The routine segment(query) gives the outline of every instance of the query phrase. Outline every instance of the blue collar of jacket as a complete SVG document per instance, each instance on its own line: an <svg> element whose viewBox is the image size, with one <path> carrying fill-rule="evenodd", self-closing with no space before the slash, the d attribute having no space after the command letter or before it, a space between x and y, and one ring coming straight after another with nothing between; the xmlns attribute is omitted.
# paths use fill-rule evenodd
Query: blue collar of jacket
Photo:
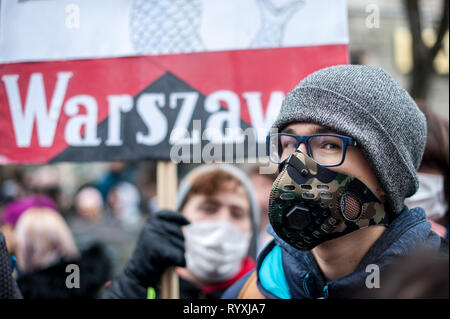
<svg viewBox="0 0 450 319"><path fill-rule="evenodd" d="M375 242L361 261L354 272L337 280L326 282L310 251L301 251L291 246L278 237L269 224L267 231L276 239L268 244L258 257L257 263L258 283L259 290L268 298L284 298L288 297L297 299L336 298L350 298L355 296L355 292L360 291L366 287L365 283L368 273L365 268L371 264L375 264L381 269L392 262L393 258L405 255L411 250L419 246L423 246L434 249L439 249L440 239L438 235L431 231L431 225L427 222L425 213L422 208L416 208L409 210L406 206L387 228L380 238ZM285 280L280 280L280 275L283 275ZM268 267L275 267L269 270ZM270 263L264 261L270 260Z"/></svg>

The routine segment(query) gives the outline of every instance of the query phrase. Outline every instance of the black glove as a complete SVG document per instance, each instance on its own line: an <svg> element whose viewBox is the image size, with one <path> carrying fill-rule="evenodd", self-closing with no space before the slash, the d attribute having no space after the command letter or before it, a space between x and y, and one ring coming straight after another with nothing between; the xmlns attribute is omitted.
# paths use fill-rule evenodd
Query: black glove
<svg viewBox="0 0 450 319"><path fill-rule="evenodd" d="M136 247L131 258L122 274L110 286L103 296L103 298L145 298L147 287L155 287L159 282L164 271L169 267L177 266L184 267L186 264L185 257L184 236L180 227L189 224L188 220L183 217L180 213L166 210L158 212L147 220L139 236Z"/></svg>

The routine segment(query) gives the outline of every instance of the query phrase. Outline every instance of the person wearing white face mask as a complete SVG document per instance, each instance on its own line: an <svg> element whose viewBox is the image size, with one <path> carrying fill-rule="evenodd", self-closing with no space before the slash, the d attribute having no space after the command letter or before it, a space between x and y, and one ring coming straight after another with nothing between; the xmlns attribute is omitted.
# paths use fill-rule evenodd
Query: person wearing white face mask
<svg viewBox="0 0 450 319"><path fill-rule="evenodd" d="M243 261L247 255L250 239L250 234L246 232L242 232L228 221L201 221L193 223L185 227L184 232L186 247L186 257L187 267L178 269L178 273L182 276L189 278L188 273L195 277L195 282L203 282L206 284L223 282L233 277L240 271Z"/></svg>
<svg viewBox="0 0 450 319"><path fill-rule="evenodd" d="M405 200L407 206L412 207L421 207L425 210L428 219L432 225L432 229L442 237L446 237L446 231L445 227L437 222L438 221L445 217L448 210L448 205L444 191L444 176L440 174L424 173L419 171L418 175L419 181L419 188L415 195Z"/></svg>
<svg viewBox="0 0 450 319"><path fill-rule="evenodd" d="M180 279L180 299L219 298L225 290L255 267L256 243L256 235L259 228L259 215L257 202L253 196L251 183L240 170L233 166L225 165L202 165L191 172L183 179L178 192L178 212L164 211L158 212L148 220L141 233L134 253L129 263L123 272L108 288L102 298L145 298L150 290L154 290L157 298L159 294L159 283L161 275L167 267L175 266Z"/></svg>
<svg viewBox="0 0 450 319"><path fill-rule="evenodd" d="M448 191L449 183L448 179L449 159L449 130L448 121L440 118L425 107L425 106L421 106L422 110L426 117L427 121L427 143L421 165L418 170L419 187L417 192L412 196L405 200L405 204L410 208L417 207L421 207L425 210L428 220L432 226L432 230L448 240L448 200L449 196Z"/></svg>

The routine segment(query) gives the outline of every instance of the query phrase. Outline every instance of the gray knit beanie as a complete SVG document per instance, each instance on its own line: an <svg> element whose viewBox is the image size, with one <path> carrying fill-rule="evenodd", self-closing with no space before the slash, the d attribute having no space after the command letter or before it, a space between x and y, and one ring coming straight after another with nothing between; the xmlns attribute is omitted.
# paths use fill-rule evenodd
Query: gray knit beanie
<svg viewBox="0 0 450 319"><path fill-rule="evenodd" d="M322 125L342 134L354 138L365 155L386 193L389 206L394 212L399 213L404 206L404 199L414 194L419 186L416 171L420 164L426 143L426 121L425 117L408 93L388 74L380 68L371 66L349 65L341 65L322 69L310 75L300 82L298 86L287 94L282 104L281 111L273 125L273 129L280 131L289 124L295 122L310 122Z"/></svg>

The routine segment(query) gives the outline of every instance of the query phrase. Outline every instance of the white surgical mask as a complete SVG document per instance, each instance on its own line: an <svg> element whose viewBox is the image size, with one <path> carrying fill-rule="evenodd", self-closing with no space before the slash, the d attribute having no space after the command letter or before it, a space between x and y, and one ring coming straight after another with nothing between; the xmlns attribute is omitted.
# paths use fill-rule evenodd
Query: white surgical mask
<svg viewBox="0 0 450 319"><path fill-rule="evenodd" d="M448 204L445 198L444 189L444 176L440 175L422 173L418 173L419 185L419 189L413 196L405 200L405 204L410 208L417 207L422 207L425 211L428 218L432 220L437 220L444 216L448 208Z"/></svg>
<svg viewBox="0 0 450 319"><path fill-rule="evenodd" d="M250 241L250 234L244 233L228 222L218 221L202 221L196 222L184 227L183 231L185 238L186 255L185 253L187 267L198 279L210 283L216 283L225 281L233 277L239 272L242 262L247 255Z"/></svg>

